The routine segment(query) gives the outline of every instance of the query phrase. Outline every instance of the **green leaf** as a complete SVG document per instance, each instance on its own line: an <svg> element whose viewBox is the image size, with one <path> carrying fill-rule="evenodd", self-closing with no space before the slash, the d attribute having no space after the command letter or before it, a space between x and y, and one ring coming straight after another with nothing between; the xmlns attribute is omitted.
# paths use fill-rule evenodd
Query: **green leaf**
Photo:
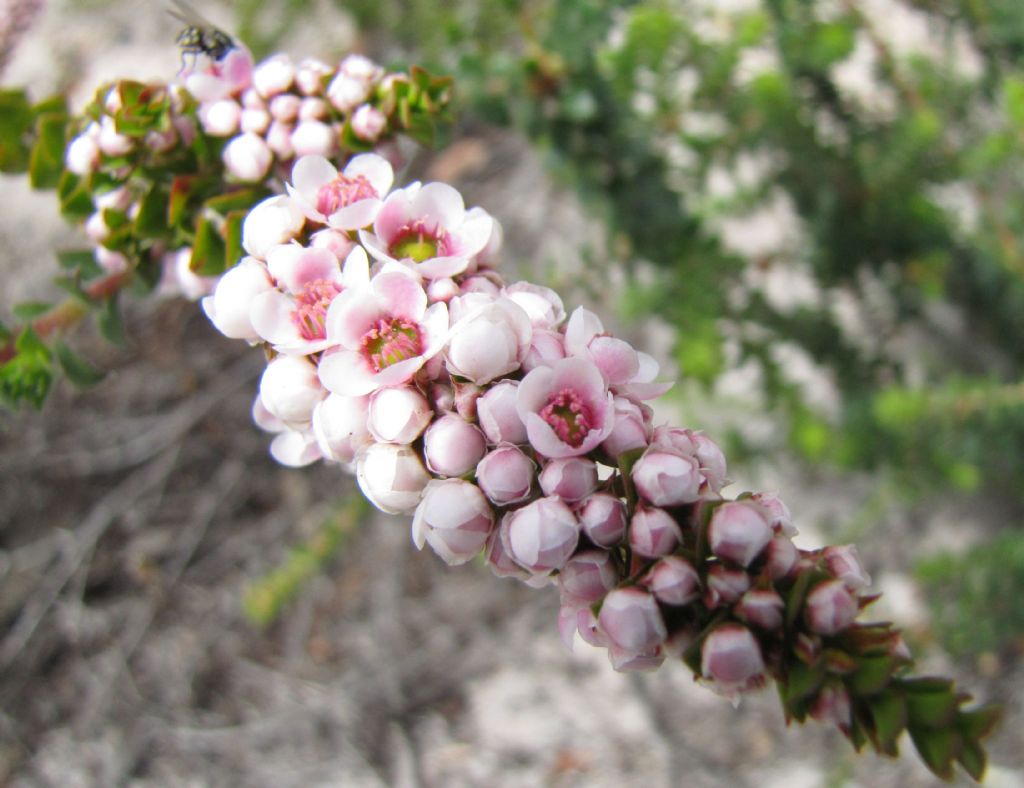
<svg viewBox="0 0 1024 788"><path fill-rule="evenodd" d="M957 758L967 773L977 782L981 782L987 767L987 759L985 751L978 743L970 741L964 741Z"/></svg>
<svg viewBox="0 0 1024 788"><path fill-rule="evenodd" d="M892 656L887 656L868 657L862 658L860 667L853 675L846 679L847 685L852 694L858 697L865 697L879 692L889 684L895 662Z"/></svg>
<svg viewBox="0 0 1024 788"><path fill-rule="evenodd" d="M957 717L956 726L963 734L965 739L976 741L984 738L992 732L1002 719L1003 713L1002 707L991 705L960 712Z"/></svg>
<svg viewBox="0 0 1024 788"><path fill-rule="evenodd" d="M820 661L810 667L799 660L793 660L789 666L788 672L784 679L780 681L780 693L787 717L802 721L806 717L808 703L821 688L825 680L826 674L824 663Z"/></svg>
<svg viewBox="0 0 1024 788"><path fill-rule="evenodd" d="M59 266L63 269L70 271L88 269L95 264L94 253L90 250L63 250L56 253Z"/></svg>
<svg viewBox="0 0 1024 788"><path fill-rule="evenodd" d="M62 216L71 222L75 223L83 221L93 213L95 209L87 181L69 172L65 171L61 177L57 186L61 212Z"/></svg>
<svg viewBox="0 0 1024 788"><path fill-rule="evenodd" d="M225 270L226 242L209 218L203 217L196 229L190 269L203 276L218 276Z"/></svg>
<svg viewBox="0 0 1024 788"><path fill-rule="evenodd" d="M951 724L956 714L959 705L957 697L949 690L932 692L906 692L906 700L909 720L909 724L919 727L943 729Z"/></svg>
<svg viewBox="0 0 1024 788"><path fill-rule="evenodd" d="M64 373L71 382L78 386L93 386L104 378L105 373L93 366L77 355L62 341L58 340L54 344L56 356Z"/></svg>
<svg viewBox="0 0 1024 788"><path fill-rule="evenodd" d="M242 244L243 225L248 212L244 210L231 211L227 216L224 229L225 241L225 264L227 268L233 267L241 260L245 253Z"/></svg>
<svg viewBox="0 0 1024 788"><path fill-rule="evenodd" d="M11 173L23 173L28 165L29 151L26 136L32 127L33 117L25 91L21 89L0 89L0 172Z"/></svg>
<svg viewBox="0 0 1024 788"><path fill-rule="evenodd" d="M247 212L260 201L269 195L269 191L261 187L252 187L235 190L209 198L203 203L204 207L211 210L224 217L237 210L243 210Z"/></svg>
<svg viewBox="0 0 1024 788"><path fill-rule="evenodd" d="M47 312L52 308L51 304L44 302L27 302L14 305L11 310L13 314L18 320L26 322L31 320Z"/></svg>
<svg viewBox="0 0 1024 788"><path fill-rule="evenodd" d="M193 204L201 183L200 177L192 175L179 175L174 178L171 185L168 208L168 222L170 226L175 227L182 226L190 205Z"/></svg>
<svg viewBox="0 0 1024 788"><path fill-rule="evenodd" d="M885 754L893 756L898 755L897 741L907 724L907 712L903 698L896 692L887 692L867 700L875 726L875 738L876 749Z"/></svg>
<svg viewBox="0 0 1024 788"><path fill-rule="evenodd" d="M953 767L954 758L959 757L962 747L962 740L959 734L949 730L930 730L911 727L909 731L913 742L922 759L931 771L939 777L946 780L952 779L954 774Z"/></svg>
<svg viewBox="0 0 1024 788"><path fill-rule="evenodd" d="M166 237L170 232L168 221L169 199L168 195L160 185L154 183L139 202L139 210L134 222L134 233L141 238L153 239Z"/></svg>
<svg viewBox="0 0 1024 788"><path fill-rule="evenodd" d="M64 156L67 122L67 115L55 113L46 113L37 119L36 128L37 138L30 154L29 171L31 186L36 189L55 188L59 185L64 169Z"/></svg>
<svg viewBox="0 0 1024 788"><path fill-rule="evenodd" d="M0 399L15 407L25 400L38 409L43 404L51 386L53 376L50 351L31 327L26 327L19 335L15 342L15 355L0 367Z"/></svg>
<svg viewBox="0 0 1024 788"><path fill-rule="evenodd" d="M125 345L125 331L122 312L119 307L117 295L107 298L97 312L97 327L103 337L113 344L120 346Z"/></svg>

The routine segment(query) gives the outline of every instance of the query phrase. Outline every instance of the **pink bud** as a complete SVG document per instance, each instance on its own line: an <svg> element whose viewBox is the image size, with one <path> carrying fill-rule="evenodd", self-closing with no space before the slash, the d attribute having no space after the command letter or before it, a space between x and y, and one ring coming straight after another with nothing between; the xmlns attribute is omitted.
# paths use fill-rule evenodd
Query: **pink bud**
<svg viewBox="0 0 1024 788"><path fill-rule="evenodd" d="M555 291L550 288L524 281L520 281L503 289L504 295L513 301L525 311L534 327L552 329L565 319L565 312L561 298Z"/></svg>
<svg viewBox="0 0 1024 788"><path fill-rule="evenodd" d="M173 149L179 143L179 137L177 132L173 127L163 131L158 131L154 130L147 133L145 137L145 143L148 149L156 153L164 153Z"/></svg>
<svg viewBox="0 0 1024 788"><path fill-rule="evenodd" d="M556 495L568 503L576 503L590 495L596 490L598 480L596 464L591 460L575 457L547 461L539 477L540 486L546 496Z"/></svg>
<svg viewBox="0 0 1024 788"><path fill-rule="evenodd" d="M500 506L504 506L521 502L529 498L536 469L536 464L518 448L512 445L502 445L488 453L479 463L476 468L477 482L491 501Z"/></svg>
<svg viewBox="0 0 1024 788"><path fill-rule="evenodd" d="M621 672L651 672L658 669L664 662L665 656L659 647L643 653L635 653L610 645L608 649L609 659L614 670Z"/></svg>
<svg viewBox="0 0 1024 788"><path fill-rule="evenodd" d="M493 530L485 547L484 557L487 564L495 575L499 577L514 577L521 580L526 580L530 576L520 565L516 563L506 549L508 517L507 513L500 523L499 528Z"/></svg>
<svg viewBox="0 0 1024 788"><path fill-rule="evenodd" d="M74 174L81 176L87 175L94 171L99 165L100 155L99 147L94 139L84 134L73 139L67 149L65 156L65 164L68 170Z"/></svg>
<svg viewBox="0 0 1024 788"><path fill-rule="evenodd" d="M610 554L602 550L589 550L574 555L560 570L558 580L563 602L579 606L589 605L599 601L616 585L619 575Z"/></svg>
<svg viewBox="0 0 1024 788"><path fill-rule="evenodd" d="M518 383L506 380L490 386L477 401L477 413L480 425L488 441L493 444L502 443L525 444L528 440L525 426L518 414L516 403Z"/></svg>
<svg viewBox="0 0 1024 788"><path fill-rule="evenodd" d="M756 559L772 539L773 534L771 528L759 507L743 501L724 503L715 509L709 525L709 540L711 548L715 555L724 560L746 567Z"/></svg>
<svg viewBox="0 0 1024 788"><path fill-rule="evenodd" d="M277 157L282 160L286 160L291 159L294 155L294 150L291 139L292 131L292 126L287 123L274 120L266 131L265 138L268 146Z"/></svg>
<svg viewBox="0 0 1024 788"><path fill-rule="evenodd" d="M306 58L299 63L295 78L296 84L300 92L308 96L321 94L323 90L323 79L333 71L327 64L312 58Z"/></svg>
<svg viewBox="0 0 1024 788"><path fill-rule="evenodd" d="M775 536L769 544L766 551L767 567L773 580L778 580L787 576L796 564L799 556L797 548L789 537L781 534Z"/></svg>
<svg viewBox="0 0 1024 788"><path fill-rule="evenodd" d="M577 614L577 630L584 641L594 646L603 648L609 646L607 638L599 627L597 618L590 607L586 606L578 609Z"/></svg>
<svg viewBox="0 0 1024 788"><path fill-rule="evenodd" d="M356 109L352 116L351 121L352 130L357 138L370 142L376 141L387 126L387 118L379 109L367 104L363 104Z"/></svg>
<svg viewBox="0 0 1024 788"><path fill-rule="evenodd" d="M302 104L302 99L296 95L290 94L283 94L274 97L269 104L269 111L273 120L285 123L291 124L298 118L300 108Z"/></svg>
<svg viewBox="0 0 1024 788"><path fill-rule="evenodd" d="M745 594L735 608L736 614L747 623L768 631L774 631L779 629L783 624L784 601L776 591L769 589L752 589Z"/></svg>
<svg viewBox="0 0 1024 788"><path fill-rule="evenodd" d="M245 133L233 138L223 150L222 157L225 167L231 176L242 181L253 182L262 180L267 174L273 159L273 154L263 138L253 133Z"/></svg>
<svg viewBox="0 0 1024 788"><path fill-rule="evenodd" d="M447 303L460 294L460 290L458 284L451 278L445 277L431 280L427 286L426 290L430 303L443 302Z"/></svg>
<svg viewBox="0 0 1024 788"><path fill-rule="evenodd" d="M270 114L264 109L243 109L240 119L240 129L244 132L250 132L261 135L265 133L269 126L271 119Z"/></svg>
<svg viewBox="0 0 1024 788"><path fill-rule="evenodd" d="M454 406L456 411L461 417L467 421L475 421L477 418L477 402L481 394L482 389L471 383L453 380Z"/></svg>
<svg viewBox="0 0 1024 788"><path fill-rule="evenodd" d="M370 95L370 85L362 79L354 78L340 71L327 87L327 96L333 106L341 112L348 113L364 102Z"/></svg>
<svg viewBox="0 0 1024 788"><path fill-rule="evenodd" d="M565 358L566 354L563 337L559 332L553 330L535 328L532 333L530 346L521 364L522 369L527 372L539 367L550 366L559 360Z"/></svg>
<svg viewBox="0 0 1024 788"><path fill-rule="evenodd" d="M805 615L808 624L813 631L822 635L834 635L848 628L854 621L859 611L857 600L849 591L841 580L833 580L820 583L808 594L805 605Z"/></svg>
<svg viewBox="0 0 1024 788"><path fill-rule="evenodd" d="M829 570L836 578L842 581L849 591L858 591L870 585L871 579L861 564L855 545L828 546L822 552Z"/></svg>
<svg viewBox="0 0 1024 788"><path fill-rule="evenodd" d="M493 511L478 487L461 479L432 480L424 490L422 499L417 507L412 523L413 540L419 550L426 542L449 565L462 564L472 559L484 548L494 524Z"/></svg>
<svg viewBox="0 0 1024 788"><path fill-rule="evenodd" d="M396 444L373 443L357 458L356 469L358 482L363 494L379 509L390 514L407 514L412 512L419 502L422 491L430 479L417 454L410 447Z"/></svg>
<svg viewBox="0 0 1024 788"><path fill-rule="evenodd" d="M432 406L437 414L451 413L454 409L454 392L452 387L449 383L436 382L430 383L429 396Z"/></svg>
<svg viewBox="0 0 1024 788"><path fill-rule="evenodd" d="M647 558L657 558L668 555L678 547L682 540L682 536L678 523L664 509L648 507L641 502L630 522L629 531L629 544L635 554Z"/></svg>
<svg viewBox="0 0 1024 788"><path fill-rule="evenodd" d="M703 643L702 650L701 673L705 679L716 682L724 693L731 694L758 686L762 683L765 667L760 647L751 632L743 626L736 624L724 624L710 633Z"/></svg>
<svg viewBox="0 0 1024 788"><path fill-rule="evenodd" d="M640 405L625 397L616 397L614 401L615 421L612 431L602 445L602 449L613 459L628 451L647 447L651 438L650 415L650 408Z"/></svg>
<svg viewBox="0 0 1024 788"><path fill-rule="evenodd" d="M380 389L372 394L369 401L368 428L375 439L381 442L408 444L415 440L432 420L433 412L425 397L417 390L408 386Z"/></svg>
<svg viewBox="0 0 1024 788"><path fill-rule="evenodd" d="M267 253L272 246L285 243L296 237L304 224L305 218L295 202L285 195L277 195L264 200L251 209L243 222L243 248L254 257L265 260Z"/></svg>
<svg viewBox="0 0 1024 788"><path fill-rule="evenodd" d="M579 535L579 524L571 510L557 496L539 499L506 515L506 548L511 557L522 566L534 574L546 574L562 567L577 547Z"/></svg>
<svg viewBox="0 0 1024 788"><path fill-rule="evenodd" d="M343 231L327 228L311 234L309 246L313 248L323 248L328 250L339 260L344 260L355 247L355 243Z"/></svg>
<svg viewBox="0 0 1024 788"><path fill-rule="evenodd" d="M296 75L296 68L287 55L283 54L277 54L263 61L254 69L252 76L253 85L260 96L266 99L288 90L291 86Z"/></svg>
<svg viewBox="0 0 1024 788"><path fill-rule="evenodd" d="M319 381L315 367L306 357L280 355L270 362L264 372L260 382L260 396L267 410L287 425L300 430L309 425L314 407L324 397L325 393Z"/></svg>
<svg viewBox="0 0 1024 788"><path fill-rule="evenodd" d="M344 463L352 462L358 450L371 440L366 425L369 397L349 397L331 393L314 408L312 419L313 430L322 454L326 457Z"/></svg>
<svg viewBox="0 0 1024 788"><path fill-rule="evenodd" d="M820 690L810 709L810 713L813 718L820 722L833 724L846 734L850 731L852 722L852 711L849 693L842 684L828 684Z"/></svg>
<svg viewBox="0 0 1024 788"><path fill-rule="evenodd" d="M605 597L598 615L598 625L608 639L609 643L624 652L635 654L641 654L652 651L666 639L667 635L666 627L656 600L650 593L637 587L614 589Z"/></svg>
<svg viewBox="0 0 1024 788"><path fill-rule="evenodd" d="M317 155L328 157L333 155L337 146L337 136L332 127L323 122L316 120L303 120L298 123L291 135L291 143L295 156Z"/></svg>
<svg viewBox="0 0 1024 788"><path fill-rule="evenodd" d="M300 121L313 120L326 120L331 112L328 103L320 98L306 98L301 100L299 107L298 117Z"/></svg>
<svg viewBox="0 0 1024 788"><path fill-rule="evenodd" d="M483 457L486 450L486 442L481 431L456 414L449 414L437 419L427 430L424 437L424 453L428 468L434 473L442 476L455 477L464 475L472 471Z"/></svg>
<svg viewBox="0 0 1024 788"><path fill-rule="evenodd" d="M694 502L700 499L701 477L698 464L694 458L666 449L651 446L647 449L634 466L631 474L638 493L647 501L657 506L674 506Z"/></svg>
<svg viewBox="0 0 1024 788"><path fill-rule="evenodd" d="M707 588L704 598L704 602L707 607L712 609L723 605L729 605L739 600L746 591L750 588L751 582L746 572L740 569L731 568L721 564L713 564L709 569L707 575Z"/></svg>
<svg viewBox="0 0 1024 788"><path fill-rule="evenodd" d="M94 249L94 257L99 266L109 274L120 273L127 270L129 266L128 258L122 253L113 251L102 246L99 246Z"/></svg>
<svg viewBox="0 0 1024 788"><path fill-rule="evenodd" d="M131 152L134 148L133 139L117 132L114 120L108 116L104 116L100 122L100 128L97 140L99 148L108 156L122 156Z"/></svg>
<svg viewBox="0 0 1024 788"><path fill-rule="evenodd" d="M666 604L680 606L687 604L700 596L700 582L698 574L692 565L684 559L676 556L666 556L658 561L643 580L644 585L653 593L658 600Z"/></svg>
<svg viewBox="0 0 1024 788"><path fill-rule="evenodd" d="M768 514L771 527L778 533L791 537L799 533L792 522L792 518L789 508L776 493L761 492L752 495L751 499L764 508Z"/></svg>
<svg viewBox="0 0 1024 788"><path fill-rule="evenodd" d="M583 532L591 542L600 547L610 548L619 543L624 536L627 523L627 512L625 502L608 493L597 493L589 497L579 511L579 516Z"/></svg>
<svg viewBox="0 0 1024 788"><path fill-rule="evenodd" d="M238 131L241 117L242 109L235 99L227 98L201 105L198 114L203 130L209 135L219 137L225 137L233 135Z"/></svg>

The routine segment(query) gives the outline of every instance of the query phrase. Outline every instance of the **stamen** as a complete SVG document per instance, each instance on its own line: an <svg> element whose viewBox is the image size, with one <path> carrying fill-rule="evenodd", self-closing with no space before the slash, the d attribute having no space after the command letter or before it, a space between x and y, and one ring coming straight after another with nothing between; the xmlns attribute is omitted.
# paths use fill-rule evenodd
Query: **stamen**
<svg viewBox="0 0 1024 788"><path fill-rule="evenodd" d="M580 446L593 426L593 417L586 405L574 390L566 388L548 397L547 404L538 412L542 419L551 426L560 440L575 448Z"/></svg>
<svg viewBox="0 0 1024 788"><path fill-rule="evenodd" d="M291 316L293 322L304 339L312 341L326 338L325 320L328 307L335 297L342 289L340 285L334 281L320 279L308 282L301 293L295 297L296 304Z"/></svg>
<svg viewBox="0 0 1024 788"><path fill-rule="evenodd" d="M342 208L364 199L373 198L378 198L379 194L366 177L360 174L351 179L339 173L335 179L321 187L317 193L316 204L317 210L325 216L329 216Z"/></svg>
<svg viewBox="0 0 1024 788"><path fill-rule="evenodd" d="M447 256L451 254L454 246L449 233L439 226L430 227L424 219L419 219L399 229L388 248L389 253L397 259L411 259L418 263L436 256Z"/></svg>
<svg viewBox="0 0 1024 788"><path fill-rule="evenodd" d="M400 318L379 319L375 326L363 336L361 343L364 354L374 370L378 372L396 363L421 355L423 350L421 335L418 326Z"/></svg>

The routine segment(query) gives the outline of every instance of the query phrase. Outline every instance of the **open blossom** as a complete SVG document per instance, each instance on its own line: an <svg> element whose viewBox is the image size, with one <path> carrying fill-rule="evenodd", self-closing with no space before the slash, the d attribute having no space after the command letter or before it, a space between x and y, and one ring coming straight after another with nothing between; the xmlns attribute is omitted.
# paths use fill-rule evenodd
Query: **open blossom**
<svg viewBox="0 0 1024 788"><path fill-rule="evenodd" d="M340 173L332 163L321 155L306 155L297 160L292 171L292 183L286 188L299 209L309 219L342 231L356 230L371 225L382 207L383 199L392 186L394 175L391 165L377 154L362 154L352 158Z"/></svg>
<svg viewBox="0 0 1024 788"><path fill-rule="evenodd" d="M403 384L412 378L421 367L443 347L448 327L447 305L440 303L427 307L427 296L420 284L401 271L381 271L366 286L349 288L332 302L327 313L326 324L329 349L321 360L319 370L324 385L331 391L352 396L370 393L378 388ZM346 264L346 270L354 255L365 260L363 249L355 248Z"/></svg>
<svg viewBox="0 0 1024 788"><path fill-rule="evenodd" d="M183 79L185 88L201 102L209 102L239 94L252 84L254 62L251 54L245 46L236 45L220 58L214 58L204 53L197 53L190 56L190 61L179 76Z"/></svg>
<svg viewBox="0 0 1024 788"><path fill-rule="evenodd" d="M483 211L466 211L462 197L454 188L442 183L413 184L388 195L375 219L372 233L362 231L359 238L372 256L381 261L408 261L421 276L429 279L453 276L466 270L472 258L485 247L492 230L492 218Z"/></svg>
<svg viewBox="0 0 1024 788"><path fill-rule="evenodd" d="M594 364L583 359L569 358L558 361L550 367L539 367L530 372L520 383L517 395L517 407L520 417L525 424L530 443L541 454L552 459L583 455L597 447L610 433L614 422L613 399L600 372Z"/></svg>

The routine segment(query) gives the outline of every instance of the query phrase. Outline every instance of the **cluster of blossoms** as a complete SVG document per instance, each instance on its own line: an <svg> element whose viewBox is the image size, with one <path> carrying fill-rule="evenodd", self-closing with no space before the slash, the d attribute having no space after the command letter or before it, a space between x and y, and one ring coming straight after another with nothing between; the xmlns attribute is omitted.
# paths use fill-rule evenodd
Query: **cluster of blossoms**
<svg viewBox="0 0 1024 788"><path fill-rule="evenodd" d="M411 514L413 541L430 547L448 564L462 564L481 554L494 572L536 585L557 584L562 599L561 630L570 647L575 636L607 649L616 670L652 670L670 656L688 656L704 680L727 695L762 685L767 674L777 675L787 634L785 590L802 570L819 573L803 604L800 646L812 659L829 639L849 629L863 604L857 593L869 582L851 546L804 553L795 547L789 510L777 496L763 493L725 501L726 461L717 444L698 431L654 425L647 400L665 392L655 360L605 331L599 317L581 307L568 315L554 290L526 282L507 284L493 268L501 243L500 225L481 208L466 209L460 193L444 183L415 184L392 191L392 166L381 156L363 153L339 171L322 155L298 158L286 194L270 198L253 209L244 225L245 258L227 272L202 306L221 333L272 349L253 410L257 425L276 434L270 450L277 461L297 467L323 458L353 470L365 495L385 512ZM811 713L850 728L850 702L841 681L818 693ZM897 634L886 647L901 660L907 658Z"/></svg>
<svg viewBox="0 0 1024 788"><path fill-rule="evenodd" d="M399 151L390 139L402 121L395 119L398 93L410 85L410 74L388 72L362 55L350 54L334 67L313 58L294 63L287 55L275 55L255 65L250 50L238 44L216 59L204 53L188 54L177 82L167 85L116 84L102 91L90 109L90 118L68 145L64 163L69 172L83 179L101 173L104 178L92 193L93 213L83 222L100 268L113 275L130 269L135 246L127 248L120 228L132 224L143 210L149 184L137 177L139 171L178 170L181 160L194 169L194 159L212 149L216 169L210 182L277 188L297 157L316 155L329 158L343 157L352 150L373 149L398 164ZM196 299L211 292L218 278L196 274L191 247L180 247L170 239L144 245L143 254L161 265L163 291ZM137 126L140 116L151 122L161 101L167 112L154 127L139 133ZM148 106L126 108L125 91Z"/></svg>

